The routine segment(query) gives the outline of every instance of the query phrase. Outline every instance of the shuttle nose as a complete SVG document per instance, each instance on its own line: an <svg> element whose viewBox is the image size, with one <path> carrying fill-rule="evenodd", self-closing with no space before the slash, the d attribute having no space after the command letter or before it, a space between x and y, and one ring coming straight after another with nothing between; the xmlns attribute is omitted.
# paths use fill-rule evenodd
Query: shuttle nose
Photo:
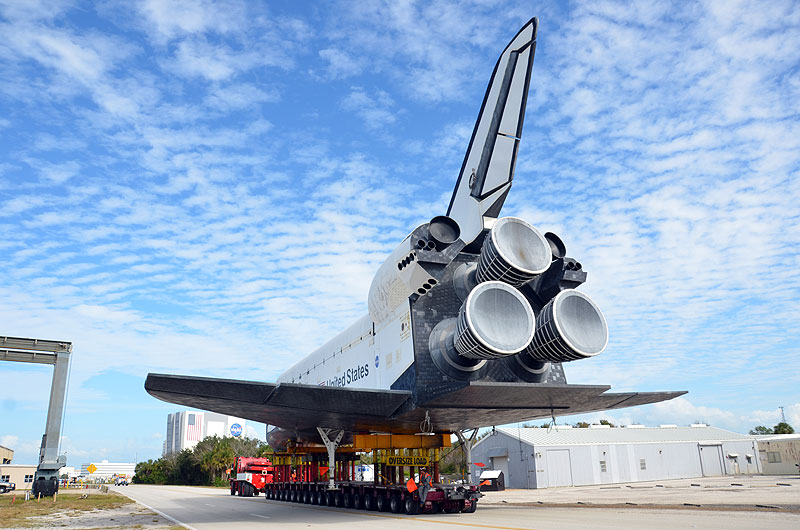
<svg viewBox="0 0 800 530"><path fill-rule="evenodd" d="M515 354L525 348L533 338L535 318L529 303L519 291L505 283L497 281L482 282L471 291L460 310L457 322L454 342L456 350L463 356L473 359L496 359Z"/></svg>

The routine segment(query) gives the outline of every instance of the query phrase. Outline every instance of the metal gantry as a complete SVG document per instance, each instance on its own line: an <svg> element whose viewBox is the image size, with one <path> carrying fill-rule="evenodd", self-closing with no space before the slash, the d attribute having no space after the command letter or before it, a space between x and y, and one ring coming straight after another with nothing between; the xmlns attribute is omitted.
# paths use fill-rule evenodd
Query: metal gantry
<svg viewBox="0 0 800 530"><path fill-rule="evenodd" d="M66 456L58 454L65 402L72 346L72 342L0 336L0 361L9 361L54 365L45 433L42 438L39 460L32 487L33 496L51 496L58 491L59 470L66 465Z"/></svg>

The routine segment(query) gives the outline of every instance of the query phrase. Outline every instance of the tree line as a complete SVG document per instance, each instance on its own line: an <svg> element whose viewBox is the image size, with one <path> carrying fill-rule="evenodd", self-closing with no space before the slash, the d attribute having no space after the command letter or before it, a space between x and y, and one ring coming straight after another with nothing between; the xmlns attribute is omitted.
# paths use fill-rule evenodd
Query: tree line
<svg viewBox="0 0 800 530"><path fill-rule="evenodd" d="M792 426L786 422L779 422L778 424L771 428L760 425L749 431L749 434L754 435L783 434L794 434L794 430Z"/></svg>
<svg viewBox="0 0 800 530"><path fill-rule="evenodd" d="M263 456L271 451L269 445L257 439L249 438L221 438L216 435L202 439L194 448L165 455L158 459L137 463L133 482L143 484L200 485L210 485L224 487L229 485L226 471L232 467L236 456L255 457Z"/></svg>

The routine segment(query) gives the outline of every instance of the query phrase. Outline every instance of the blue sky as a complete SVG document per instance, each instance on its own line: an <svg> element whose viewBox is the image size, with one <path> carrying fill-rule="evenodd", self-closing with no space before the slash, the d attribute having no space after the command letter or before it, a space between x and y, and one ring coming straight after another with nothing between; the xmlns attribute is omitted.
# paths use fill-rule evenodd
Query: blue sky
<svg viewBox="0 0 800 530"><path fill-rule="evenodd" d="M146 395L142 383L148 371L268 380L365 313L371 275L408 230L445 211L490 74L501 49L529 17L541 18L532 85L514 186L503 212L559 234L590 275L583 288L604 309L610 327L610 347L599 357L565 366L571 383L611 384L616 391L689 389L689 395L666 403L590 416L651 425L700 421L742 432L757 424L775 425L784 405L788 421L800 428L800 252L800 139L798 62L800 10L794 2L564 3L498 2L154 2L0 2L0 247L5 263L0 279L0 335L71 340L74 350L63 445L72 466L94 459L125 461L159 456L168 412L180 410ZM0 368L0 444L17 449L17 463L34 462L44 425L51 372L47 367L5 363Z"/></svg>

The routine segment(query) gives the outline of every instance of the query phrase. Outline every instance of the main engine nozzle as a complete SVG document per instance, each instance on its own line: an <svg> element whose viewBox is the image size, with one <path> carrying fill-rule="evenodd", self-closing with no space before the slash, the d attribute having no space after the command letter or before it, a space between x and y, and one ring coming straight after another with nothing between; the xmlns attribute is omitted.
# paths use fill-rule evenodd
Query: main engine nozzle
<svg viewBox="0 0 800 530"><path fill-rule="evenodd" d="M595 356L604 350L608 342L608 330L605 318L595 303L584 293L571 289L560 292L546 305L536 318L536 329L532 341L523 354L540 361L566 362Z"/></svg>
<svg viewBox="0 0 800 530"><path fill-rule="evenodd" d="M458 317L454 342L456 350L463 356L473 359L496 359L518 353L528 345L533 337L535 318L529 303L518 290L502 282L491 281L481 283L471 291L461 308Z"/></svg>
<svg viewBox="0 0 800 530"><path fill-rule="evenodd" d="M459 380L473 380L481 377L488 360L499 359L519 353L532 341L535 325L535 316L527 300L517 289L499 281L490 281L479 284L471 291L462 305L457 318L449 318L437 323L429 337L429 348L432 360L442 373Z"/></svg>
<svg viewBox="0 0 800 530"><path fill-rule="evenodd" d="M499 280L514 286L519 286L548 269L552 260L552 249L546 238L533 226L521 219L513 217L505 217L497 220L484 241L475 277L479 283L489 281Z"/></svg>

